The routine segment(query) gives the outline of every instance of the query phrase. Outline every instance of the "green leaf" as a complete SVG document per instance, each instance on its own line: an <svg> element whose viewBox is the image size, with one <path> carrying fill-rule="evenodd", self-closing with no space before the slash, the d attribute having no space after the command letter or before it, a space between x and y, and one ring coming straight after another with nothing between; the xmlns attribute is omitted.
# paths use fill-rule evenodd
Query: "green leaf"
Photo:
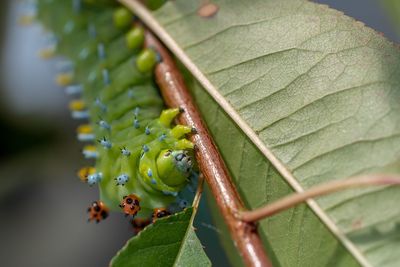
<svg viewBox="0 0 400 267"><path fill-rule="evenodd" d="M195 233L192 224L194 215L193 208L189 208L184 211L168 217L157 220L155 223L147 227L136 236L131 239L111 261L111 266L115 267L144 266L149 266L153 267L158 266L211 266L210 262L203 250L202 246Z"/></svg>
<svg viewBox="0 0 400 267"><path fill-rule="evenodd" d="M302 191L316 184L364 173L387 172L400 173L400 56L399 49L374 31L339 12L322 5L303 0L255 0L251 1L227 0L211 1L220 8L211 18L198 16L199 0L178 0L169 2L149 17L143 16L144 12L137 8L137 12L194 75L198 82L192 81L191 90L248 208L255 208L271 202L294 191ZM353 190L327 196L281 213L260 222L260 232L276 266L398 266L400 262L398 250L400 246L400 192L399 188L380 187Z"/></svg>

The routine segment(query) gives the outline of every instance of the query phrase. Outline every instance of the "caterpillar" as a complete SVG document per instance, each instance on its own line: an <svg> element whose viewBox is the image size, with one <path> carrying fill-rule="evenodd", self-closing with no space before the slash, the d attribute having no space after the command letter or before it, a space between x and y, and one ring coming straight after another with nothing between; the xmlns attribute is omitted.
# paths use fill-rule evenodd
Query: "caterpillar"
<svg viewBox="0 0 400 267"><path fill-rule="evenodd" d="M133 225L136 232L152 221L179 211L187 206L187 201L180 196L181 192L191 184L196 182L197 168L193 158L194 144L185 137L195 132L190 126L173 124L174 118L183 111L179 108L165 109L163 101L153 80L153 69L157 61L161 60L155 50L143 47L144 41L144 30L129 10L109 0L38 0L35 4L37 20L51 33L48 38L48 45L40 54L44 59L59 54L68 59L59 63L60 74L56 78L57 83L65 88L65 92L72 97L69 107L73 118L87 121L77 128L77 138L86 144L82 150L84 158L95 161L94 165L81 168L78 172L78 177L90 186L99 185L100 200L94 201L88 209L89 221L99 222L107 217L110 211L119 211L135 219Z"/></svg>

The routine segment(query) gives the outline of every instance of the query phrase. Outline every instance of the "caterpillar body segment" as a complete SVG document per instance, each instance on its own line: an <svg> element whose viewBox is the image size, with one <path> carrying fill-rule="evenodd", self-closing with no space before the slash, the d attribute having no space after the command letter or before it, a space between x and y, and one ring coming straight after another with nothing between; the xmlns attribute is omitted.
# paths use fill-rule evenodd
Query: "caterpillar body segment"
<svg viewBox="0 0 400 267"><path fill-rule="evenodd" d="M184 208L180 194L197 174L193 156L194 145L185 136L194 132L190 126L172 124L181 111L177 108L166 109L153 79L153 68L160 59L155 51L147 48L143 50L144 30L134 22L133 15L126 9L118 5L114 1L70 0L37 0L38 11L37 18L51 33L49 39L50 48L55 52L67 58L61 66L57 81L73 98L70 103L70 108L73 118L84 120L77 130L78 139L85 143L82 153L86 159L95 159L95 165L82 168L78 173L79 178L91 186L98 185L100 189L100 200L93 203L88 210L91 220L98 222L107 217L109 211L118 211L132 217L142 226L153 220L163 217Z"/></svg>
<svg viewBox="0 0 400 267"><path fill-rule="evenodd" d="M57 41L57 52L66 56L72 59L80 58L84 58L92 52L96 51L98 42L107 43L114 39L125 32L128 26L121 28L115 26L113 22L113 16L118 7L108 8L86 4L81 1L80 5L75 4L69 0L64 1L60 0L54 0L50 1L42 0L37 1L38 7L38 18L43 25L51 31ZM78 9L76 6L80 6Z"/></svg>
<svg viewBox="0 0 400 267"><path fill-rule="evenodd" d="M101 170L104 178L100 184L102 199L105 203L113 203L109 208L117 207L122 197L133 192L142 199L141 204L142 209L141 212L145 217L150 215L152 210L156 207L165 207L176 201L176 196L187 184L192 166L191 162L187 163L187 168L183 171L175 158L171 157L168 159L160 160L164 155L166 151L174 151L173 155L177 156L185 151L177 149L178 142L185 139L178 139L173 136L171 126L166 126L157 118L150 121L147 126L148 132L146 132L146 127L142 127L135 129L127 128L118 135L109 137L112 143L111 148L103 147L98 147L99 155L99 159L96 165L96 170ZM129 179L125 181L123 186L115 187L115 179L122 175L126 175ZM176 182L169 182L174 179Z"/></svg>

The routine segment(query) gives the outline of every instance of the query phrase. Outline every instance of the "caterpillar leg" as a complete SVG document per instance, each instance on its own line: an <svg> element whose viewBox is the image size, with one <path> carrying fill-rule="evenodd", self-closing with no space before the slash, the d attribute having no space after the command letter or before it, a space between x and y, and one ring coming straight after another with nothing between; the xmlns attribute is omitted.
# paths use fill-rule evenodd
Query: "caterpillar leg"
<svg viewBox="0 0 400 267"><path fill-rule="evenodd" d="M102 201L94 201L87 211L89 213L89 217L88 221L96 221L96 223L98 223L102 220L106 219L108 217L109 211L108 209Z"/></svg>
<svg viewBox="0 0 400 267"><path fill-rule="evenodd" d="M133 194L131 194L127 196L124 196L120 206L123 210L123 211L126 215L130 215L135 216L140 210L141 209L140 204L140 199L137 195Z"/></svg>
<svg viewBox="0 0 400 267"><path fill-rule="evenodd" d="M131 221L133 229L133 230L136 236L139 232L140 232L148 225L151 223L151 220L146 218L135 218Z"/></svg>
<svg viewBox="0 0 400 267"><path fill-rule="evenodd" d="M152 219L153 224L156 220L161 218L164 217L171 215L171 213L165 208L156 208L153 210Z"/></svg>

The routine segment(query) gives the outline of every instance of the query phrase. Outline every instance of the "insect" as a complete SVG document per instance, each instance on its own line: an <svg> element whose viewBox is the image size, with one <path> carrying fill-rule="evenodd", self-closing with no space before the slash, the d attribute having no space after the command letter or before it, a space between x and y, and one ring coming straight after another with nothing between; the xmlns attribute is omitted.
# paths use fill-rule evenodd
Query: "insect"
<svg viewBox="0 0 400 267"><path fill-rule="evenodd" d="M194 134L192 127L184 125L174 125L173 120L183 111L178 108L166 109L153 79L153 69L159 58L153 49L143 47L144 31L137 23L130 11L110 0L95 1L85 0L37 0L37 18L49 32L48 45L40 54L49 57L53 54L59 54L64 57L56 81L72 99L69 105L72 117L84 122L77 129L78 140L84 142L83 154L86 159L95 160L94 166L83 167L78 173L79 178L90 186L99 185L101 200L92 203L88 210L89 220L98 222L107 217L109 211L118 211L133 218L137 223L137 230L148 222L169 215L177 210L169 207L181 207L182 199L179 195L196 175L196 165L192 157L194 144L187 139L187 135Z"/></svg>

